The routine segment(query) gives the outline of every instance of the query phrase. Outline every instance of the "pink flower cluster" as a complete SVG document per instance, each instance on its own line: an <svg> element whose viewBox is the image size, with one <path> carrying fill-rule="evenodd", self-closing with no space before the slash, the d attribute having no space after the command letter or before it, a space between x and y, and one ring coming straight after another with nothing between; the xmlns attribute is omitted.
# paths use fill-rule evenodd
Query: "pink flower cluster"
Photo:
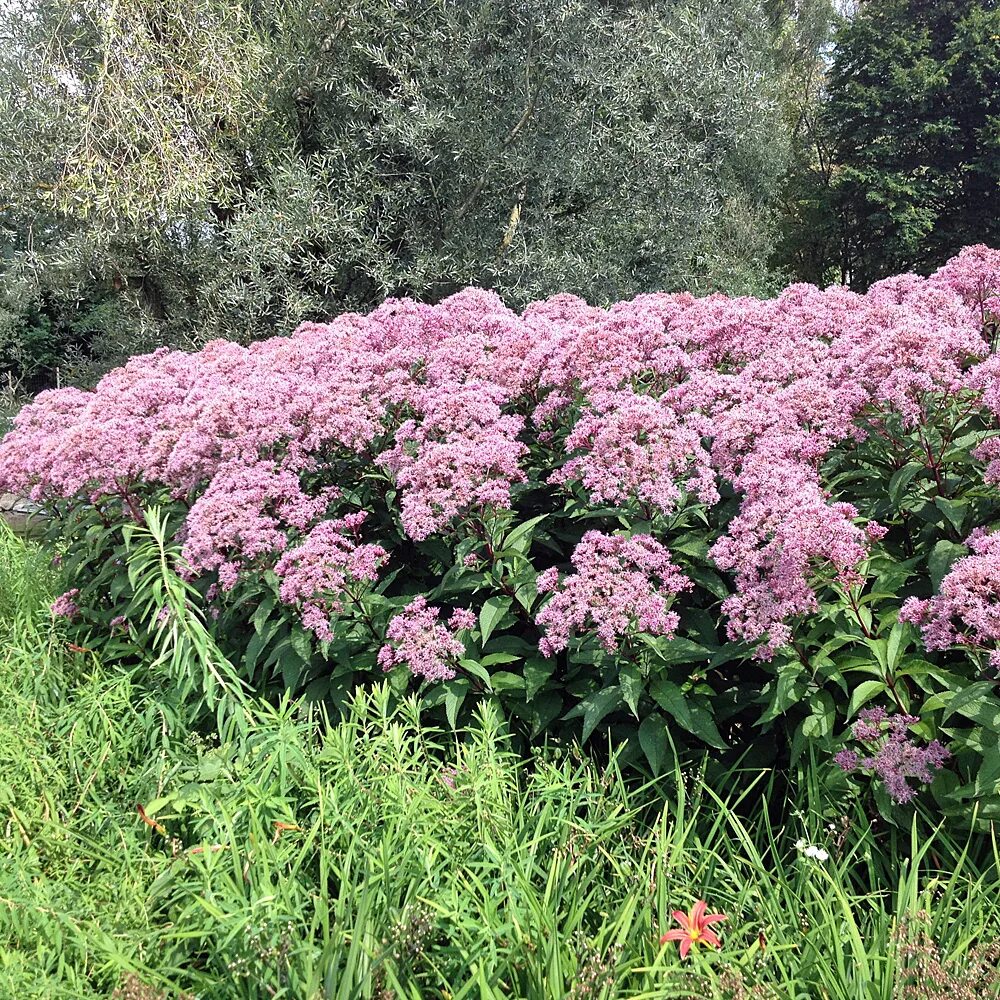
<svg viewBox="0 0 1000 1000"><path fill-rule="evenodd" d="M709 455L703 446L701 433L691 426L660 398L628 391L596 391L588 397L588 409L579 419L566 439L566 449L576 455L551 476L552 483L580 482L595 502L622 503L632 498L668 514L673 511L689 481L701 502L711 506L719 499Z"/></svg>
<svg viewBox="0 0 1000 1000"><path fill-rule="evenodd" d="M342 611L345 596L350 596L350 584L354 582L373 583L377 578L379 568L387 557L386 551L378 544L358 544L355 537L367 515L361 512L338 519L323 521L312 528L301 543L283 554L274 568L281 581L279 594L284 603L301 607L302 624L323 641L331 641L334 637L330 619Z"/></svg>
<svg viewBox="0 0 1000 1000"><path fill-rule="evenodd" d="M669 610L672 597L693 584L673 564L667 549L649 535L639 534L628 537L592 531L585 534L573 551L571 559L575 571L560 582L558 569L552 568L540 574L536 582L539 593L553 591L553 596L536 616L536 621L546 634L539 644L543 655L550 656L567 647L571 638L592 628L605 650L614 653L621 638L636 632L666 636L673 635L678 623L678 615Z"/></svg>
<svg viewBox="0 0 1000 1000"><path fill-rule="evenodd" d="M847 773L861 770L880 778L893 801L900 803L908 802L916 793L916 789L908 783L911 779L925 784L930 783L951 756L950 752L936 739L921 748L910 735L909 727L918 723L920 718L904 714L889 715L881 708L862 710L852 730L853 738L863 744L868 744L873 752L867 756L854 750L844 749L834 756L835 763Z"/></svg>
<svg viewBox="0 0 1000 1000"><path fill-rule="evenodd" d="M829 491L824 466L835 452L881 436L891 447L893 427L921 428L934 407L957 401L1000 425L1000 365L983 331L983 319L1000 304L1000 252L972 246L927 279L908 274L877 283L866 293L796 284L770 300L652 293L602 309L563 294L514 313L491 292L470 288L434 306L391 299L367 316L352 314L246 347L217 340L194 354L165 350L131 360L88 392L67 389L44 393L22 411L0 448L0 490L101 505L103 516L138 519L147 497L166 494L187 508L182 540L187 573L210 575L223 593L245 576L278 566L286 599L298 606L316 633L326 635L347 581L372 582L387 554L361 542L343 519L365 512L358 488L372 486L410 540L457 539L469 523L513 507L537 483L624 508L669 546L667 526L682 504L717 505L722 488L735 490L742 506L710 553L736 584L725 606L730 636L754 644L765 658L787 641L796 619L816 611L818 587L833 581L848 586L880 535L880 526L865 526L849 499ZM622 555L630 584L614 590L606 576L619 554L588 543L573 556L578 570L540 614L550 652L580 628L593 626L605 646L623 633L625 617L669 634L670 615L655 602L675 592L676 569ZM978 449L990 482L1000 482L1000 435ZM980 609L971 636L991 630ZM620 603L603 608L605 589Z"/></svg>
<svg viewBox="0 0 1000 1000"><path fill-rule="evenodd" d="M734 633L747 638L769 636L758 652L765 657L790 640L790 619L818 610L813 578L826 574L848 584L853 581L856 566L866 556L868 537L853 523L858 511L848 503L830 503L808 451L809 440L788 434L761 436L753 453L746 458L734 481L744 494L743 503L727 534L716 543L711 553L719 568L734 571L738 590L722 604Z"/></svg>
<svg viewBox="0 0 1000 1000"><path fill-rule="evenodd" d="M51 614L55 617L62 617L68 619L74 618L80 611L75 599L80 593L79 588L73 588L60 595L51 605Z"/></svg>
<svg viewBox="0 0 1000 1000"><path fill-rule="evenodd" d="M904 603L899 618L920 627L924 643L929 650L942 650L957 646L988 651L991 667L1000 670L1000 532L989 534L977 529L966 541L973 554L957 559L941 582L938 593L928 600L910 599Z"/></svg>
<svg viewBox="0 0 1000 1000"><path fill-rule="evenodd" d="M475 614L466 609L457 609L451 616L447 626L439 621L441 609L428 604L424 596L418 596L392 618L386 632L387 643L379 650L378 663L387 671L398 665L406 665L411 673L430 681L448 680L455 677L454 663L465 653L465 645L454 633L472 628L476 622Z"/></svg>
<svg viewBox="0 0 1000 1000"><path fill-rule="evenodd" d="M413 400L423 419L405 421L395 432L395 447L379 456L378 463L388 469L405 492L401 506L401 521L411 539L422 540L442 530L465 510L489 507L510 507L512 485L525 479L518 462L527 449L517 438L525 423L522 418L503 414L501 407L507 393L491 383L445 383L413 393Z"/></svg>

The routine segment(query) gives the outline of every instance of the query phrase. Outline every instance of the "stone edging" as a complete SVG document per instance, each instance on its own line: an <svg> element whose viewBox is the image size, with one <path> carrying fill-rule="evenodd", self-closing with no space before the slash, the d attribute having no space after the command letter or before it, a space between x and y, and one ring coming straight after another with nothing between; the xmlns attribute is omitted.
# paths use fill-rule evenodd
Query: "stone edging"
<svg viewBox="0 0 1000 1000"><path fill-rule="evenodd" d="M9 493L0 494L0 515L7 523L15 533L25 535L38 532L47 516L42 505L28 499Z"/></svg>

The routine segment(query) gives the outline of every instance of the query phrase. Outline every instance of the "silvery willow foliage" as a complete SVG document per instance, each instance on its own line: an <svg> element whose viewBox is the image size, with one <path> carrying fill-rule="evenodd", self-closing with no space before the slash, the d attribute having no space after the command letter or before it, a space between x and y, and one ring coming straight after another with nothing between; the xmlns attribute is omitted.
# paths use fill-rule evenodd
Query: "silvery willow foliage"
<svg viewBox="0 0 1000 1000"><path fill-rule="evenodd" d="M603 302L663 287L741 290L766 284L777 178L784 166L787 128L776 108L781 77L770 20L757 0L632 2L593 0L310 0L173 4L155 0L23 0L13 6L0 59L0 358L22 371L93 351L135 353L138 346L212 335L243 340L285 332L300 321L373 306L390 294L435 301L469 284L494 287L513 305L566 290Z"/></svg>
<svg viewBox="0 0 1000 1000"><path fill-rule="evenodd" d="M514 312L490 291L469 288L434 306L392 298L368 315L350 314L247 347L216 340L195 354L161 349L107 375L94 391L48 391L23 410L0 448L0 486L54 505L64 529L78 625L108 636L108 623L125 615L134 641L142 642L123 559L122 530L154 502L171 511L180 570L201 592L222 644L253 684L275 681L339 701L357 680L387 671L401 689L414 677L454 720L471 695L497 697L534 732L567 726L583 738L609 727L657 767L665 757L668 725L717 748L738 747L759 728L786 734L785 752L797 757L810 742L833 751L845 721L871 702L894 709L918 738L942 735L954 752L954 767L935 784L944 806L962 811L973 794L996 809L1000 565L990 541L998 512L996 441L1000 407L995 317L1000 299L1000 252L973 246L929 278L903 275L875 284L866 294L794 284L772 300L658 293L600 308L563 293Z"/></svg>

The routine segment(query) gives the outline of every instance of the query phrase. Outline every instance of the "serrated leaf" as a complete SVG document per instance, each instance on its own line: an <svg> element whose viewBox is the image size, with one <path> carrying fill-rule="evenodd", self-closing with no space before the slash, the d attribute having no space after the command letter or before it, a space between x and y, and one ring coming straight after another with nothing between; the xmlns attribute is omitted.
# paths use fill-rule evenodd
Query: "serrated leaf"
<svg viewBox="0 0 1000 1000"><path fill-rule="evenodd" d="M514 596L520 606L526 611L530 613L534 605L539 598L536 585L536 579L533 574L531 579L524 581L515 588Z"/></svg>
<svg viewBox="0 0 1000 1000"><path fill-rule="evenodd" d="M690 731L709 746L719 749L726 749L727 745L718 729L710 708L700 700L689 702L689 710L693 725Z"/></svg>
<svg viewBox="0 0 1000 1000"><path fill-rule="evenodd" d="M700 533L689 533L671 542L670 546L672 551L690 556L701 561L708 559L709 543Z"/></svg>
<svg viewBox="0 0 1000 1000"><path fill-rule="evenodd" d="M691 731L693 720L686 699L678 685L663 678L656 678L650 686L650 693L657 703L685 729Z"/></svg>
<svg viewBox="0 0 1000 1000"><path fill-rule="evenodd" d="M300 678L303 671L303 662L296 652L291 656L283 657L280 661L280 665L282 678L282 682L285 688L293 692L297 691Z"/></svg>

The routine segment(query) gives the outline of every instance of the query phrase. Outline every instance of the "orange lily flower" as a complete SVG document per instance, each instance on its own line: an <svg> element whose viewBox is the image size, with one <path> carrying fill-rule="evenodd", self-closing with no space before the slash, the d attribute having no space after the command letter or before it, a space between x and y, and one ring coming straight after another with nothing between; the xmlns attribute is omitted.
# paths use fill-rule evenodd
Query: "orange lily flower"
<svg viewBox="0 0 1000 1000"><path fill-rule="evenodd" d="M667 931L660 939L660 946L669 941L680 941L680 958L685 959L694 943L703 943L717 948L721 947L721 942L714 932L708 929L711 925L727 919L726 915L718 913L707 914L708 905L704 900L697 900L688 915L679 910L672 913L673 917L682 927Z"/></svg>

